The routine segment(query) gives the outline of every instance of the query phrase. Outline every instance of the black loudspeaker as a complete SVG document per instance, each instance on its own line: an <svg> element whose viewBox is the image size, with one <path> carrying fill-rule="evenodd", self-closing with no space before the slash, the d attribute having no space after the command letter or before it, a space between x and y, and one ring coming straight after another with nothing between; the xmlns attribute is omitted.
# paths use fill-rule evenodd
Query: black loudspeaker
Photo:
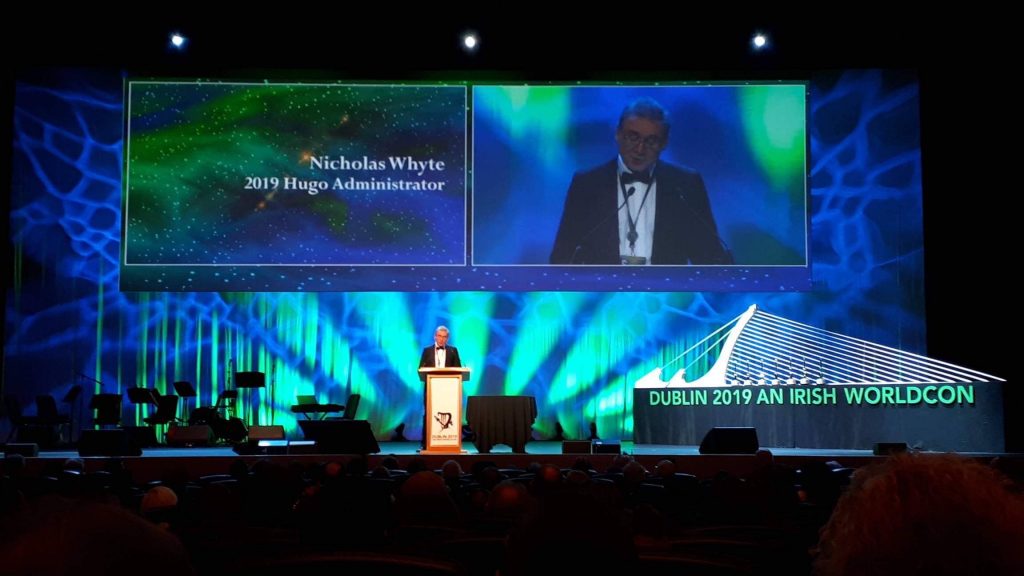
<svg viewBox="0 0 1024 576"><path fill-rule="evenodd" d="M759 448L759 442L757 436L756 429L752 427L714 427L708 431L701 443L699 449L700 454L755 454Z"/></svg>
<svg viewBox="0 0 1024 576"><path fill-rule="evenodd" d="M274 425L270 426L251 426L248 431L248 439L251 441L266 440L283 440L285 437L284 427L280 425Z"/></svg>
<svg viewBox="0 0 1024 576"><path fill-rule="evenodd" d="M590 441L562 441L562 454L592 454L592 446Z"/></svg>
<svg viewBox="0 0 1024 576"><path fill-rule="evenodd" d="M621 444L616 441L605 441L595 440L593 443L593 454L621 454Z"/></svg>
<svg viewBox="0 0 1024 576"><path fill-rule="evenodd" d="M2 448L5 455L16 454L26 457L37 457L39 453L39 445L34 443L9 443Z"/></svg>
<svg viewBox="0 0 1024 576"><path fill-rule="evenodd" d="M23 426L18 429L17 437L20 443L27 444L37 444L46 448L52 448L57 445L58 435L56 426Z"/></svg>
<svg viewBox="0 0 1024 576"><path fill-rule="evenodd" d="M131 437L122 428L112 430L82 430L78 444L78 451L80 456L140 456L142 452L141 448L133 442Z"/></svg>
<svg viewBox="0 0 1024 576"><path fill-rule="evenodd" d="M213 431L210 425L191 425L187 426L172 426L167 429L166 436L166 441L168 446L184 447L189 446L209 446L213 437Z"/></svg>
<svg viewBox="0 0 1024 576"><path fill-rule="evenodd" d="M128 437L129 441L135 445L143 448L157 446L156 432L153 427L143 426L124 426L123 429Z"/></svg>
<svg viewBox="0 0 1024 576"><path fill-rule="evenodd" d="M316 449L318 453L333 454L367 454L381 452L367 420L300 420L299 424L303 431L305 439L316 441Z"/></svg>
<svg viewBox="0 0 1024 576"><path fill-rule="evenodd" d="M880 442L873 445L873 454L877 456L886 456L899 453L905 453L908 449L908 445L904 442Z"/></svg>

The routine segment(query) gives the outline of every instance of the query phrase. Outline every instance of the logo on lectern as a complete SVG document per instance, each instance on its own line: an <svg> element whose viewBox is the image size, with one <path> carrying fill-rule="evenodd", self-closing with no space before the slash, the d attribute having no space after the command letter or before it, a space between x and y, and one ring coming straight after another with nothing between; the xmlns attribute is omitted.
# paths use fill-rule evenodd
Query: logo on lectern
<svg viewBox="0 0 1024 576"><path fill-rule="evenodd" d="M451 413L447 412L437 412L435 416L435 420L440 424L442 430L446 430L448 428L452 425L452 417Z"/></svg>

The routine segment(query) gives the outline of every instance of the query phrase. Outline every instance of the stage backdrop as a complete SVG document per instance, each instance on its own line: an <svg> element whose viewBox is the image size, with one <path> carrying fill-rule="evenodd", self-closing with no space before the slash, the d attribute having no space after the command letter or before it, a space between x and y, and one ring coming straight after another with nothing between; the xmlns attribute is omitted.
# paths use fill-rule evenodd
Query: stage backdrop
<svg viewBox="0 0 1024 576"><path fill-rule="evenodd" d="M173 380L192 380L199 392L198 405L212 405L233 368L265 371L272 386L252 397L260 424L275 422L299 434L289 409L297 394L315 394L322 401L344 402L350 392L363 395L358 417L368 419L379 438L403 422L412 438L421 434L421 391L416 369L419 354L437 324L447 324L464 363L474 370L465 394L535 395L538 411L535 437L551 436L557 420L571 437L585 437L592 421L603 438L631 438L633 429L631 383L756 302L767 311L802 322L914 352L924 352L922 224L917 80L908 74L864 70L811 79L808 104L811 290L802 292L644 293L542 292L345 292L302 293L122 292L118 290L123 154L123 87L120 75L68 71L21 78L16 89L10 232L14 257L6 296L5 393L15 394L28 412L36 394L62 395L75 383L86 383L87 396L139 386L168 391ZM126 422L145 415L125 405Z"/></svg>

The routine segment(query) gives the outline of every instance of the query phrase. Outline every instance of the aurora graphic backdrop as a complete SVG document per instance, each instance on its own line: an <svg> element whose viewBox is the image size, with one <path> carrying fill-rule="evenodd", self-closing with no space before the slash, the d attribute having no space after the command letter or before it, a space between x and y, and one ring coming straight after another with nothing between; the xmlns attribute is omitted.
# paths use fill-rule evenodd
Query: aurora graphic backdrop
<svg viewBox="0 0 1024 576"><path fill-rule="evenodd" d="M87 384L87 396L141 385L169 392L174 380L189 380L197 386L199 406L213 405L234 369L265 371L274 385L251 398L260 422L282 424L297 437L295 418L288 409L297 394L315 394L320 401L344 402L350 392L363 395L358 417L369 421L381 439L402 422L411 438L420 435L421 391L415 372L419 351L439 323L449 325L464 362L475 370L465 394L526 394L536 396L539 413L534 437L549 437L559 421L570 437L586 437L588 423L596 422L602 438L632 437L631 384L641 375L665 363L754 303L775 314L912 352L924 352L923 256L918 85L911 74L863 71L812 79L808 107L811 291L665 292L475 291L433 292L426 272L420 291L401 291L349 292L342 281L332 292L130 292L118 290L123 162L123 85L118 75L70 71L16 84L10 233L14 254L6 300L5 386L27 410L36 393L62 396L73 383ZM124 419L127 424L146 415L125 402ZM702 367L698 362L687 371L696 378Z"/></svg>

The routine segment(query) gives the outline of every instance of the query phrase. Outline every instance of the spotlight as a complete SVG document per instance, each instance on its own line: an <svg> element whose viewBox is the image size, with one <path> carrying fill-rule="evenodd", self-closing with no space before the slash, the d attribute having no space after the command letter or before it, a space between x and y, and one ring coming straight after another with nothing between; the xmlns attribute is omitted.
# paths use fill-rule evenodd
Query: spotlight
<svg viewBox="0 0 1024 576"><path fill-rule="evenodd" d="M184 46L187 44L188 40L186 37L179 33L176 32L171 34L170 39L170 43L173 48L180 50L184 49Z"/></svg>
<svg viewBox="0 0 1024 576"><path fill-rule="evenodd" d="M463 34L461 42L464 50L471 53L477 50L480 42L478 36L473 32L468 32Z"/></svg>
<svg viewBox="0 0 1024 576"><path fill-rule="evenodd" d="M765 34L761 33L755 33L751 40L751 44L755 51L759 51L765 49L768 45L768 38Z"/></svg>

